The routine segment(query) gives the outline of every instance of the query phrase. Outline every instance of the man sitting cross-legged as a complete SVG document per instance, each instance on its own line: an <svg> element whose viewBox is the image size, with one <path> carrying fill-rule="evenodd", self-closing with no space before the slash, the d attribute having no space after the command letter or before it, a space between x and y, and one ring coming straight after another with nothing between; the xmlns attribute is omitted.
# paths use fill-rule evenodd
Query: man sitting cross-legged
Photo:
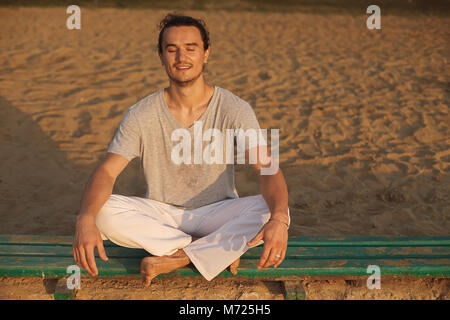
<svg viewBox="0 0 450 320"><path fill-rule="evenodd" d="M94 256L94 247L98 250L100 258L108 260L102 242L107 239L121 246L132 248L143 248L152 255L143 259L140 266L143 283L148 286L153 278L162 273L166 273L192 263L207 280L211 280L230 265L231 272L236 273L240 256L251 247L265 242L258 268L277 266L283 261L286 252L289 222L288 193L284 177L278 166L269 174L262 174L263 170L274 166L264 139L244 146L247 156L256 150L257 160L253 165L260 174L260 195L239 198L234 185L234 165L228 161L217 161L216 152L213 157L203 146L208 143L211 149L220 132L227 137L227 130L243 131L260 130L258 121L250 105L229 91L217 86L212 86L205 82L203 72L210 53L209 35L202 21L186 16L169 15L161 22L158 46L160 59L169 77L170 85L144 98L128 109L110 145L105 159L95 170L90 178L84 191L77 220L73 246L75 261L92 275L98 274ZM140 157L147 185L147 192L145 198L111 194L117 177L134 157ZM180 162L180 150L184 153Z"/></svg>

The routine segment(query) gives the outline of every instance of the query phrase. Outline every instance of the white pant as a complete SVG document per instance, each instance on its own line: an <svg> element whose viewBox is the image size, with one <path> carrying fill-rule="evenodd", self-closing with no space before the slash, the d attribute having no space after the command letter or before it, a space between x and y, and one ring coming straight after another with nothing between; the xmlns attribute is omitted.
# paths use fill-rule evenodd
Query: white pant
<svg viewBox="0 0 450 320"><path fill-rule="evenodd" d="M252 239L260 230L270 217L270 211L262 195L225 200L195 209L187 210L150 199L131 196L125 196L112 194L95 219L103 240L110 240L120 246L132 248L143 248L151 254L157 256L170 255L182 248L197 269L207 280L211 280L249 249L246 243ZM201 238L192 243L192 236Z"/></svg>

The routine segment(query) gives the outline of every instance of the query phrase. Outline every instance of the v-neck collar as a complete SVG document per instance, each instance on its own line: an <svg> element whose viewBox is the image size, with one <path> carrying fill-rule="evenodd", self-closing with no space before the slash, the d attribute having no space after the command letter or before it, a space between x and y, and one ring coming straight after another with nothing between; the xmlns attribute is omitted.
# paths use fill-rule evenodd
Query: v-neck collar
<svg viewBox="0 0 450 320"><path fill-rule="evenodd" d="M216 98L218 94L218 88L215 84L214 87L214 91L206 109L205 110L198 119L196 119L192 125L188 127L183 124L178 120L175 117L171 112L167 104L164 93L165 92L165 88L162 89L160 95L161 100L163 109L171 121L178 127L180 127L189 130L193 130L195 122L198 121L202 121L215 103Z"/></svg>

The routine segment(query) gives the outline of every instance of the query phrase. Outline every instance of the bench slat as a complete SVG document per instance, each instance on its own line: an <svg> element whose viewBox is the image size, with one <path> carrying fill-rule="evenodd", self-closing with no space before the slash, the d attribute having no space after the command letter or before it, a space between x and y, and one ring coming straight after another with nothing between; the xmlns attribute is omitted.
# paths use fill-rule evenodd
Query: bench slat
<svg viewBox="0 0 450 320"><path fill-rule="evenodd" d="M350 259L374 257L379 259L402 258L450 259L450 247L441 246L419 247L335 247L288 247L285 259ZM54 256L60 256L73 257L72 247L67 246L17 245L8 245L0 244L0 256L23 256L25 255L47 257ZM150 255L144 249L131 249L116 246L118 247L108 247L105 249L108 257L113 258L121 257L126 258L142 258ZM250 249L241 257L244 259L259 259L263 250L262 245Z"/></svg>
<svg viewBox="0 0 450 320"><path fill-rule="evenodd" d="M368 275L367 270L368 265L379 265L382 275L400 275L407 274L419 276L449 276L448 259L438 259L430 261L425 259L403 259L397 260L359 259L337 260L333 259L305 260L285 260L277 269L269 268L262 270L256 269L258 260L242 260L237 275L252 277L271 277L315 275ZM7 276L60 277L70 275L65 271L68 266L75 264L73 259L66 257L0 257L0 276ZM132 258L115 258L106 262L97 260L97 266L99 270L99 276L104 277L127 275L139 276L140 259ZM193 268L183 268L173 271L177 274L193 276L201 274ZM223 271L220 276L233 276L229 271ZM86 272L82 269L82 275L87 276Z"/></svg>
<svg viewBox="0 0 450 320"><path fill-rule="evenodd" d="M394 275L407 274L418 276L450 276L450 237L338 237L317 236L313 237L293 237L289 238L287 255L282 264L276 269L270 268L258 271L256 267L262 252L263 246L252 248L242 256L239 271L240 275L251 277L274 277L298 275L366 275L367 265L378 265L381 269L382 274L390 274ZM0 235L0 276L32 276L59 277L66 276L66 267L75 264L72 253L72 236L6 235ZM109 241L105 241L104 246L110 259L107 263L98 258L96 260L100 272L100 276L139 275L140 258L148 255L143 249L130 249L117 246ZM200 275L194 268L183 268L173 272L182 275ZM228 276L233 275L225 270L221 275ZM82 275L86 275L86 271L82 271Z"/></svg>
<svg viewBox="0 0 450 320"><path fill-rule="evenodd" d="M373 246L371 247L382 246L450 246L450 236L423 236L413 237L391 236L371 236L369 237L363 236L304 236L302 237L289 237L288 246L304 246L308 247L327 246ZM72 236L31 235L0 235L0 244L25 244L32 245L36 244L49 245L61 245L72 246ZM117 246L109 241L104 241L104 247Z"/></svg>

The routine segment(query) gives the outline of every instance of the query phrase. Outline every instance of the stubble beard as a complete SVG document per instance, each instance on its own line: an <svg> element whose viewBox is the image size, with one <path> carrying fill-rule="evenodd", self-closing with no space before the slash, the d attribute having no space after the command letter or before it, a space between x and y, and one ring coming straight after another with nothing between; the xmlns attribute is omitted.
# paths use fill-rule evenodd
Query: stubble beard
<svg viewBox="0 0 450 320"><path fill-rule="evenodd" d="M190 79L184 80L180 80L174 77L168 73L169 79L178 86L181 87L186 87L190 86L196 82L202 75L205 69L205 65L207 64L204 64L203 63L201 72L199 72L199 74Z"/></svg>

